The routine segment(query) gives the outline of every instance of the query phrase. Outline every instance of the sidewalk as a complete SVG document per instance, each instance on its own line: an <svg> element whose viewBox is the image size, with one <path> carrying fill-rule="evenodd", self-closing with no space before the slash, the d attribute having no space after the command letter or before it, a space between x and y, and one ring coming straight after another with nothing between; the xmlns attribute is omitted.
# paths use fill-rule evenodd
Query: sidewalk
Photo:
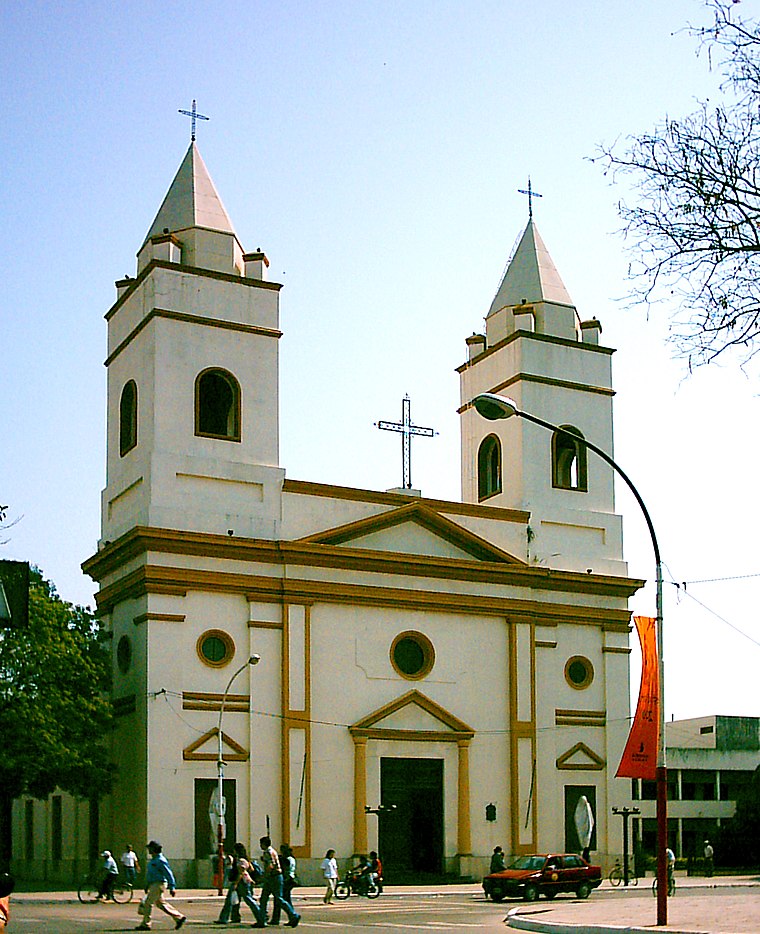
<svg viewBox="0 0 760 934"><path fill-rule="evenodd" d="M562 899L508 907L507 927L545 934L648 934L659 931L671 934L757 934L760 930L760 876L726 876L707 878L677 876L676 895L668 900L668 925L657 926L657 906L651 890L652 878L641 880L639 887L613 889L607 881L585 901Z"/></svg>

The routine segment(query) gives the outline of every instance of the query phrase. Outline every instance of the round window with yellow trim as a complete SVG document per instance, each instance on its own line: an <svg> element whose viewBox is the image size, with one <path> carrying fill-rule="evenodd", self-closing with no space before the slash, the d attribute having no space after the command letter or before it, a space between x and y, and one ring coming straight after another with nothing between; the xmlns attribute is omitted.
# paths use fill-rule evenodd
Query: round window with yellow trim
<svg viewBox="0 0 760 934"><path fill-rule="evenodd" d="M594 671L593 666L589 659L582 656L574 656L567 660L565 667L564 672L567 683L573 688L577 690L581 690L586 688L592 683L594 676Z"/></svg>
<svg viewBox="0 0 760 934"><path fill-rule="evenodd" d="M223 667L231 661L235 653L235 646L233 640L226 632L219 630L208 630L199 637L196 646L198 656L203 663L212 667Z"/></svg>
<svg viewBox="0 0 760 934"><path fill-rule="evenodd" d="M396 672L404 678L410 680L418 680L428 676L435 663L435 650L430 640L424 634L414 631L405 631L397 635L393 641L390 651L390 660Z"/></svg>

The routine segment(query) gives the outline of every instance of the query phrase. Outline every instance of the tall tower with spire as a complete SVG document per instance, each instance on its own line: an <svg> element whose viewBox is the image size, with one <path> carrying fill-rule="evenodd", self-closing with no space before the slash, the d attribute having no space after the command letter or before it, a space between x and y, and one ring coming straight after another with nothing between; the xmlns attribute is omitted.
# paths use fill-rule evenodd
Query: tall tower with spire
<svg viewBox="0 0 760 934"><path fill-rule="evenodd" d="M192 142L138 253L137 276L117 282L117 300L108 313L108 407L107 480L102 507L102 541L112 541L138 525L182 530L276 538L283 473L278 464L278 388L279 286L264 279L268 261L262 252L245 253L197 148Z"/></svg>
<svg viewBox="0 0 760 934"><path fill-rule="evenodd" d="M611 349L600 346L601 325L596 318L582 322L531 216L485 317L485 334L474 334L467 339L468 359L459 369L461 393L462 495L465 502L527 510L531 515L525 554L532 563L569 570L592 570L603 573L625 573L622 557L621 518L615 514L612 470L564 432L554 434L519 418L490 422L477 415L471 400L480 392L494 392L514 398L519 408L571 431L613 454Z"/></svg>

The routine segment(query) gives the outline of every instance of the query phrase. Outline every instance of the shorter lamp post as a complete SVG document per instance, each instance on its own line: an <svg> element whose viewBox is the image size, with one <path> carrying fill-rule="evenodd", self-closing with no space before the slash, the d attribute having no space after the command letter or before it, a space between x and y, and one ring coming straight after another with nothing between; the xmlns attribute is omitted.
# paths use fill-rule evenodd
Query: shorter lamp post
<svg viewBox="0 0 760 934"><path fill-rule="evenodd" d="M628 847L629 839L628 828L629 817L632 815L640 815L640 809L636 807L626 807L621 808L615 807L612 808L612 814L621 816L623 821L623 876L624 886L628 887L629 881L629 860Z"/></svg>
<svg viewBox="0 0 760 934"><path fill-rule="evenodd" d="M560 432L594 452L617 472L634 496L644 516L652 543L656 566L656 615L659 680L659 733L656 770L657 866L657 926L667 926L667 866L666 859L667 837L667 781L664 710L663 606L662 565L659 547L652 521L643 499L630 479L620 466L602 449L591 442L552 423L519 409L513 400L493 393L482 393L473 398L473 404L479 415L491 421L516 416L554 432Z"/></svg>
<svg viewBox="0 0 760 934"><path fill-rule="evenodd" d="M233 682L248 666L253 666L259 663L261 657L257 654L253 654L233 673L228 682L221 700L217 731L218 741L218 750L217 765L218 775L217 798L218 814L217 835L218 853L217 868L217 895L223 895L224 873L224 818L225 812L223 792L224 766L223 754L222 721L227 697Z"/></svg>

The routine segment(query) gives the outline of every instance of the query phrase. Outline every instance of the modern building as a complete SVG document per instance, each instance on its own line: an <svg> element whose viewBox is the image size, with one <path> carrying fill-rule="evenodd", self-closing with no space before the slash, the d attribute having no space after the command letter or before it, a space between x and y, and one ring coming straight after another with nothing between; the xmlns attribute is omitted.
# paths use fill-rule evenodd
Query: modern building
<svg viewBox="0 0 760 934"><path fill-rule="evenodd" d="M669 842L678 858L702 857L706 838L714 842L721 824L735 815L737 798L750 783L754 772L760 765L760 717L713 716L671 721L666 724L666 749L668 772L668 828ZM654 854L656 837L655 802L656 792L655 783L633 780L633 798L642 815L633 822L634 841L640 841L644 853Z"/></svg>
<svg viewBox="0 0 760 934"><path fill-rule="evenodd" d="M485 333L469 336L460 368L462 501L431 500L417 490L372 491L289 478L279 458L279 284L267 281L267 255L245 251L193 142L139 251L135 277L117 281L117 299L108 312L107 471L99 549L83 566L98 584L97 607L113 636L116 789L96 810L75 802L19 803L16 833L34 864L44 846L45 872L59 875L91 850L160 838L183 885L208 883L216 833L219 724L223 749L226 846L238 838L253 844L264 831L294 847L302 880L317 879L319 862L329 846L343 859L378 848L389 876L480 875L495 844L510 854L580 847L573 819L579 796L587 797L595 816L591 855L604 862L620 849L610 807L630 795L630 782L613 778L629 728L629 598L643 582L628 578L610 468L583 446L581 437L613 450L612 350L600 344L600 321L580 319L531 217L487 313ZM570 431L553 433L519 419L485 422L471 402L482 391L507 392L523 408Z"/></svg>

